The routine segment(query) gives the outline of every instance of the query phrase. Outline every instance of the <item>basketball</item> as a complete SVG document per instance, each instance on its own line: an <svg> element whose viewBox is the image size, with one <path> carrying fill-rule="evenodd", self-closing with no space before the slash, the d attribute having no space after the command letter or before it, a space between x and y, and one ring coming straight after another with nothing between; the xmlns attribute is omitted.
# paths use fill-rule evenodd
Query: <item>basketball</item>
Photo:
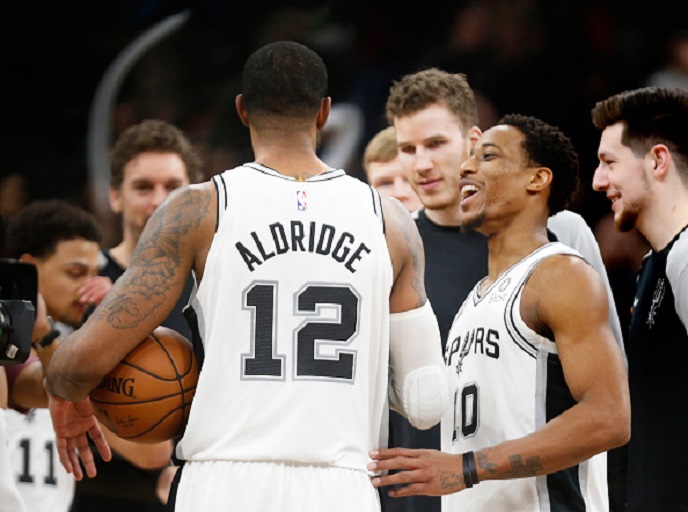
<svg viewBox="0 0 688 512"><path fill-rule="evenodd" d="M183 336L170 328L158 327L150 334L115 367L89 395L95 414L99 421L117 436L134 442L153 443L171 439L183 433L188 417L198 378L198 369L191 343Z"/></svg>

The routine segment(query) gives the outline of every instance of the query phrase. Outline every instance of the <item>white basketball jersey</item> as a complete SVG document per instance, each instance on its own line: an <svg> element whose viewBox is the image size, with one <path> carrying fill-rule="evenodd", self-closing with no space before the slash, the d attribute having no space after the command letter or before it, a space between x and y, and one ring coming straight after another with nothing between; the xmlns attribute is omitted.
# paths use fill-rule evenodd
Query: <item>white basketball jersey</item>
<svg viewBox="0 0 688 512"><path fill-rule="evenodd" d="M441 423L443 451L455 453L478 450L530 434L575 404L565 381L555 342L537 334L526 325L520 314L522 291L531 273L542 260L553 255L566 254L581 257L578 252L558 242L542 246L506 271L481 295L479 282L468 296L457 315L448 336L446 359L455 390L454 407L448 407ZM489 512L596 511L608 511L606 476L606 454L602 453L574 467L550 475L510 480L489 480L464 491L443 497L443 510L450 511L468 510Z"/></svg>
<svg viewBox="0 0 688 512"><path fill-rule="evenodd" d="M70 508L74 494L75 480L73 476L67 473L61 464L57 455L55 435L48 408L30 409L25 415L12 409L6 410L9 449L14 481L29 512L67 512Z"/></svg>
<svg viewBox="0 0 688 512"><path fill-rule="evenodd" d="M203 344L204 360L186 431L177 448L177 457L188 460L289 461L329 465L365 470L369 450L386 443L386 402L388 379L389 296L392 284L392 265L386 242L379 195L370 186L335 169L302 182L257 164L246 164L213 177L219 201L217 230L206 261L204 276L190 304L197 316L199 333Z"/></svg>

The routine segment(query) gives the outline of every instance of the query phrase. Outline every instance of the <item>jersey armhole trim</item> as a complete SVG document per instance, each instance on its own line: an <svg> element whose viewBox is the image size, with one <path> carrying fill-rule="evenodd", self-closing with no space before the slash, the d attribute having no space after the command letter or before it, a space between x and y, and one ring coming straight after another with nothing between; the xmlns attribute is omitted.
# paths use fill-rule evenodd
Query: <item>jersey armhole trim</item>
<svg viewBox="0 0 688 512"><path fill-rule="evenodd" d="M380 223L383 235L386 234L383 209L382 210L381 198L379 192L369 185L369 188L371 192L373 207L374 212Z"/></svg>
<svg viewBox="0 0 688 512"><path fill-rule="evenodd" d="M215 231L216 233L218 231L221 218L227 206L227 189L222 174L212 177L213 184L215 185L217 197L217 211Z"/></svg>

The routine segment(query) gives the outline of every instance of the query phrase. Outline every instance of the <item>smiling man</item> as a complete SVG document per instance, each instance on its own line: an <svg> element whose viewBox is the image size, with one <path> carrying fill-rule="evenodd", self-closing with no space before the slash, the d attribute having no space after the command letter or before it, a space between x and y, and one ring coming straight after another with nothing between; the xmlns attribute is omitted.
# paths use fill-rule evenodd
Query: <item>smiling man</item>
<svg viewBox="0 0 688 512"><path fill-rule="evenodd" d="M602 131L598 152L599 162L593 181L594 189L604 193L611 200L615 226L623 232L636 227L651 245L651 251L644 259L637 280L637 287L629 332L628 353L633 435L629 445L628 475L628 511L633 512L656 510L669 511L684 510L688 502L688 479L684 465L688 452L685 436L688 426L687 416L676 412L688 402L688 382L685 378L685 362L688 358L688 141L688 92L677 89L643 88L621 93L598 103L592 111L593 124Z"/></svg>
<svg viewBox="0 0 688 512"><path fill-rule="evenodd" d="M488 239L479 232L462 232L461 192L459 187L460 168L482 133L478 126L476 99L465 75L430 68L406 75L392 85L386 106L386 117L396 130L399 163L424 206L413 213L423 243L426 262L425 285L440 326L442 348L446 347L449 329L460 307L476 283L488 273ZM559 241L579 251L605 281L609 303L609 322L619 346L624 347L616 307L598 245L590 228L579 214L565 210L549 217L547 227L550 241ZM440 448L440 426L422 432L414 428L403 418L392 411L390 415L390 445L417 448ZM434 497L420 496L391 500L382 492L384 512L440 512L440 500ZM613 455L609 461L611 503L616 503L624 493L616 490L619 482L625 483L625 476Z"/></svg>
<svg viewBox="0 0 688 512"><path fill-rule="evenodd" d="M535 118L510 115L482 135L468 160L461 165L462 225L488 237L488 275L474 287L451 326L445 359L450 368L455 400L442 419L442 451L397 448L372 452L371 471L405 470L372 479L375 486L402 485L389 491L390 496L441 495L443 512L471 512L607 511L608 507L604 451L627 442L631 430L627 378L623 358L608 323L608 303L602 279L578 252L558 242L548 242L547 217L565 208L577 183L578 159L570 141L559 130Z"/></svg>
<svg viewBox="0 0 688 512"><path fill-rule="evenodd" d="M380 512L379 497L367 470L368 452L382 441L388 406L394 407L420 429L437 424L449 399L436 319L424 293L422 243L410 215L398 201L382 197L371 187L322 161L316 152L317 140L328 119L332 100L327 94L328 72L322 59L308 47L292 41L277 41L255 50L244 65L240 91L235 100L237 114L250 133L255 160L226 171L201 184L182 187L157 208L143 232L126 272L83 326L61 344L49 366L46 380L62 464L79 476L96 474L92 454L85 443L88 431L107 460L109 451L93 415L88 394L134 347L170 313L183 289L185 276L193 271L197 286L189 308L196 317L193 341L201 369L188 423L175 451L179 465L167 508L179 512L222 510L300 512ZM259 237L264 240L276 233L275 255L249 266L236 244ZM305 230L314 227L322 236L309 238ZM282 236L289 231L289 251Z"/></svg>
<svg viewBox="0 0 688 512"><path fill-rule="evenodd" d="M11 454L13 475L28 510L35 512L65 512L70 510L74 494L74 478L66 473L58 463L55 436L47 407L48 401L43 385L44 370L61 338L82 324L89 304L83 293L86 284L94 280L99 270L101 233L95 217L78 206L63 200L34 201L22 209L9 222L6 237L8 256L36 266L39 292L45 302L46 312L54 322L46 335L34 341L32 353L25 363L7 368L9 383L8 439L0 440L7 443Z"/></svg>
<svg viewBox="0 0 688 512"><path fill-rule="evenodd" d="M412 212L422 207L422 203L408 180L398 156L395 130L393 126L388 126L376 134L368 143L364 152L363 165L368 183L383 195L396 198L401 201L408 210Z"/></svg>

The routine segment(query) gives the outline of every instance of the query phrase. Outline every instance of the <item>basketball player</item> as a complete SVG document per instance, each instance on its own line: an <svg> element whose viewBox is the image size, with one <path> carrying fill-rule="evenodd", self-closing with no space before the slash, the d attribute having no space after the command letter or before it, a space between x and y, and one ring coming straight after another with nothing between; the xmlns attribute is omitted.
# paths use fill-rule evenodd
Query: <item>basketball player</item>
<svg viewBox="0 0 688 512"><path fill-rule="evenodd" d="M100 273L110 284L121 276L129 264L142 231L154 211L173 190L201 179L201 161L188 139L178 128L162 120L148 119L128 128L120 134L110 154L110 203L112 211L121 217L122 231L120 243L104 252L105 263ZM111 464L104 466L96 478L82 480L77 483L73 512L86 512L97 509L101 512L131 508L141 512L161 512L165 509L156 492L162 473L168 467L173 448L171 442L141 444L117 438L106 432L113 454ZM161 323L191 339L191 331L181 309L188 303L194 279L189 275L183 291L171 313ZM105 294L97 290L88 288L85 293L98 304Z"/></svg>
<svg viewBox="0 0 688 512"><path fill-rule="evenodd" d="M87 431L107 459L109 453L86 396L170 311L182 290L185 276L192 268L199 286L191 301L196 320L200 375L186 430L175 452L181 464L168 504L176 511L216 510L229 503L239 511L379 511L379 498L366 469L369 449L385 443L388 389L391 403L421 429L437 424L449 398L436 320L423 288L423 247L411 217L399 201L380 196L373 188L318 159L315 143L328 118L327 71L320 57L302 44L281 41L264 46L251 55L243 68L242 93L236 97L236 112L249 129L256 160L216 176L208 182L178 189L158 208L147 224L127 270L86 323L59 347L49 367L46 383L62 464L82 479L80 459L88 476L96 472L86 438Z"/></svg>
<svg viewBox="0 0 688 512"><path fill-rule="evenodd" d="M398 157L395 131L393 126L389 126L376 134L369 142L364 150L363 166L368 183L383 195L398 198L411 213L423 205L409 183Z"/></svg>
<svg viewBox="0 0 688 512"><path fill-rule="evenodd" d="M48 364L60 338L81 325L89 304L83 299L82 288L98 274L101 236L99 225L92 214L66 201L58 200L34 201L16 213L9 221L6 236L6 246L9 257L37 266L38 291L45 306L43 314L37 314L38 320L48 314L56 323L43 326L33 345L33 351L25 363L7 368L9 388L9 408L7 412L8 438L14 479L28 509L32 512L68 512L73 501L75 481L72 475L68 475L58 462L55 436L47 408L48 402L43 385L43 370ZM44 309L39 300L38 310Z"/></svg>
<svg viewBox="0 0 688 512"><path fill-rule="evenodd" d="M6 420L7 408L8 391L5 367L0 366L0 498L0 502L11 510L18 512L25 512L26 509L13 478L11 477L12 471L11 466L7 433L7 424Z"/></svg>
<svg viewBox="0 0 688 512"><path fill-rule="evenodd" d="M144 227L155 210L171 192L180 187L201 181L202 173L200 157L186 136L175 126L162 120L148 119L126 129L118 138L110 154L110 206L114 213L122 217L122 240L114 247L104 252L106 263L101 274L109 277L113 282L120 277L128 266ZM164 321L163 325L175 330L190 339L191 332L182 311L190 296L193 280L189 279L176 307Z"/></svg>
<svg viewBox="0 0 688 512"><path fill-rule="evenodd" d="M599 164L593 177L593 188L604 193L611 200L615 226L623 232L636 227L652 247L644 259L638 275L628 341L629 379L632 413L632 436L628 449L628 508L629 512L650 511L679 511L688 508L688 478L683 463L688 453L685 437L688 427L686 415L679 412L688 399L688 388L684 368L688 353L688 92L679 89L643 88L620 93L597 103L592 111L593 124L602 131L598 152Z"/></svg>
<svg viewBox="0 0 688 512"><path fill-rule="evenodd" d="M373 479L374 486L405 484L388 492L393 496L420 494L444 495L442 507L445 512L474 511L602 511L608 509L605 460L596 455L627 442L630 432L630 414L626 372L622 354L608 324L608 300L602 279L578 252L558 242L548 242L546 218L564 208L577 182L578 160L570 141L557 129L531 117L509 115L482 135L468 160L462 164L460 185L463 229L476 229L488 237L488 275L470 292L451 328L445 357L453 378L454 404L442 418L442 451L396 448L373 453L372 471L404 469L398 473Z"/></svg>
<svg viewBox="0 0 688 512"><path fill-rule="evenodd" d="M8 410L9 390L8 377L5 366L0 366L0 502L3 506L3 510L10 510L14 512L26 512L26 508L18 487L15 476L15 468L10 456L11 447L16 444L8 436L8 416L15 413ZM40 343L52 331L45 309L45 303L40 293L37 294L36 315L32 337L32 344ZM41 396L45 397L45 391L41 388L38 392L34 386L34 391ZM54 438L52 427L47 431ZM48 448L54 450L54 441ZM59 467L62 473L66 474L63 468ZM27 366L23 365L13 365L15 366ZM55 510L60 510L58 506Z"/></svg>
<svg viewBox="0 0 688 512"><path fill-rule="evenodd" d="M387 119L395 128L399 150L398 161L423 204L414 217L423 242L426 262L425 284L428 297L438 318L443 350L446 345L449 328L461 305L477 282L488 273L488 239L479 232L461 232L460 166L482 133L479 127L475 95L465 75L430 68L406 75L392 85L386 106ZM604 279L610 304L609 321L619 345L623 347L622 333L614 299L595 237L583 218L572 211L564 210L547 219L548 235L551 241L560 241L579 251ZM396 413L390 412L390 446L440 449L440 426L420 432ZM390 499L384 491L381 496L385 512L440 512L439 497L415 496L401 499ZM617 476L614 456L609 456L610 482L624 479Z"/></svg>

